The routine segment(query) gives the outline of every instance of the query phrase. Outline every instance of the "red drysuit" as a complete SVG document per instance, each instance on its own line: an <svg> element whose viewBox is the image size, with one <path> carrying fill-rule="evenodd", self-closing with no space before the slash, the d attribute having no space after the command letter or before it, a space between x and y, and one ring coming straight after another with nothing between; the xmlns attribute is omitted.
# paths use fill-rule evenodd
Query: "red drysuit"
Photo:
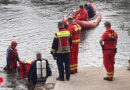
<svg viewBox="0 0 130 90"><path fill-rule="evenodd" d="M113 79L114 72L114 68L115 60L114 59L116 51L116 46L117 38L118 38L117 34L114 30L110 29L109 29L106 31L105 32L102 36L101 38L102 38L104 42L103 53L103 63L107 71L107 78L112 79Z"/></svg>
<svg viewBox="0 0 130 90"><path fill-rule="evenodd" d="M19 61L19 59L18 54L16 49L10 49L7 55L9 56L7 56L8 60L9 70L14 71L17 69L17 61Z"/></svg>
<svg viewBox="0 0 130 90"><path fill-rule="evenodd" d="M70 71L71 73L76 72L77 72L78 62L78 54L79 44L80 40L81 28L77 23L73 22L70 24L69 23L68 29L71 33L72 37L72 48L70 54Z"/></svg>

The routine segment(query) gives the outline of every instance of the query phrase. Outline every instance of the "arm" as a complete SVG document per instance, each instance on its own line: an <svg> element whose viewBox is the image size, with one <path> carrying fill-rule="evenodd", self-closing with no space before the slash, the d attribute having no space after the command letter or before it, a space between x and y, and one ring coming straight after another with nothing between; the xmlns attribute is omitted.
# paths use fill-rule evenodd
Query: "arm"
<svg viewBox="0 0 130 90"><path fill-rule="evenodd" d="M16 61L20 62L20 61L17 50L16 48L14 51L15 56L16 60Z"/></svg>
<svg viewBox="0 0 130 90"><path fill-rule="evenodd" d="M31 82L32 72L35 68L34 68L36 61L35 61L31 64L30 69L28 73L28 82Z"/></svg>
<svg viewBox="0 0 130 90"><path fill-rule="evenodd" d="M79 10L75 12L74 18L76 18L79 13L80 13Z"/></svg>
<svg viewBox="0 0 130 90"><path fill-rule="evenodd" d="M52 75L52 73L48 60L44 60L46 61L46 72L47 70L46 74L47 72L47 77Z"/></svg>
<svg viewBox="0 0 130 90"><path fill-rule="evenodd" d="M20 62L20 60L18 54L17 55L17 61Z"/></svg>
<svg viewBox="0 0 130 90"><path fill-rule="evenodd" d="M115 42L117 46L117 39Z"/></svg>
<svg viewBox="0 0 130 90"><path fill-rule="evenodd" d="M58 44L58 40L56 36L56 34L53 40L51 52L51 54L55 53L57 49Z"/></svg>
<svg viewBox="0 0 130 90"><path fill-rule="evenodd" d="M103 48L103 40L102 37L99 41L101 47Z"/></svg>
<svg viewBox="0 0 130 90"><path fill-rule="evenodd" d="M70 50L72 46L72 36L70 34L70 41L69 39L70 45Z"/></svg>
<svg viewBox="0 0 130 90"><path fill-rule="evenodd" d="M106 38L107 34L106 31L104 34L103 32L103 36L102 34L100 41L99 39L99 42L103 50L104 45L103 41L106 40L107 36Z"/></svg>
<svg viewBox="0 0 130 90"><path fill-rule="evenodd" d="M118 36L116 32L116 42L115 40L116 44L117 45Z"/></svg>

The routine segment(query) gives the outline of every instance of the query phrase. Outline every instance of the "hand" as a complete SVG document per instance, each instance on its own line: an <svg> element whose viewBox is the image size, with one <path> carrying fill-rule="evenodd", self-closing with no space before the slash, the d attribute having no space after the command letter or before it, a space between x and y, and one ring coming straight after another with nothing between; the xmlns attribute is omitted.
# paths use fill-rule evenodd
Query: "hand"
<svg viewBox="0 0 130 90"><path fill-rule="evenodd" d="M101 45L102 49L103 51L104 49L104 45Z"/></svg>
<svg viewBox="0 0 130 90"><path fill-rule="evenodd" d="M56 53L53 53L52 55L54 60L58 59L56 57Z"/></svg>

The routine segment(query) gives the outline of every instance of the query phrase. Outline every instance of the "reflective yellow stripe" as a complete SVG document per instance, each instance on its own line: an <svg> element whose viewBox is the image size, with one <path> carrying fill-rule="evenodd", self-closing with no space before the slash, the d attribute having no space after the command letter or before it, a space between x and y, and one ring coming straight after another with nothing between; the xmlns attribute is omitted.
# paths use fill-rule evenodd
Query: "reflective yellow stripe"
<svg viewBox="0 0 130 90"><path fill-rule="evenodd" d="M113 75L107 75L107 77L113 77Z"/></svg>
<svg viewBox="0 0 130 90"><path fill-rule="evenodd" d="M77 24L78 29L81 30L81 27Z"/></svg>
<svg viewBox="0 0 130 90"><path fill-rule="evenodd" d="M28 59L28 61L27 59L25 63L29 63L29 64L34 60L32 59Z"/></svg>
<svg viewBox="0 0 130 90"><path fill-rule="evenodd" d="M79 30L81 30L81 27L79 25Z"/></svg>
<svg viewBox="0 0 130 90"><path fill-rule="evenodd" d="M58 51L55 53L69 53L71 51Z"/></svg>
<svg viewBox="0 0 130 90"><path fill-rule="evenodd" d="M70 36L70 32L68 31L60 31L62 32L57 32L57 36L58 38L65 37L69 37Z"/></svg>
<svg viewBox="0 0 130 90"><path fill-rule="evenodd" d="M70 68L70 70L74 70L78 68L76 67L72 68Z"/></svg>
<svg viewBox="0 0 130 90"><path fill-rule="evenodd" d="M76 64L72 64L74 65L70 65L70 67L74 67L78 65Z"/></svg>
<svg viewBox="0 0 130 90"><path fill-rule="evenodd" d="M52 50L50 51L54 53L56 51L54 49L50 49Z"/></svg>
<svg viewBox="0 0 130 90"><path fill-rule="evenodd" d="M80 13L76 16L81 16Z"/></svg>
<svg viewBox="0 0 130 90"><path fill-rule="evenodd" d="M54 37L55 38L57 38L56 34Z"/></svg>
<svg viewBox="0 0 130 90"><path fill-rule="evenodd" d="M74 25L75 29L75 31L81 30L81 27L78 25Z"/></svg>
<svg viewBox="0 0 130 90"><path fill-rule="evenodd" d="M75 29L75 31L78 31L78 26L76 25L74 25Z"/></svg>
<svg viewBox="0 0 130 90"><path fill-rule="evenodd" d="M80 42L80 39L76 40L72 40L72 42Z"/></svg>
<svg viewBox="0 0 130 90"><path fill-rule="evenodd" d="M114 72L107 72L107 74L114 74Z"/></svg>
<svg viewBox="0 0 130 90"><path fill-rule="evenodd" d="M98 19L96 19L96 22L98 22Z"/></svg>

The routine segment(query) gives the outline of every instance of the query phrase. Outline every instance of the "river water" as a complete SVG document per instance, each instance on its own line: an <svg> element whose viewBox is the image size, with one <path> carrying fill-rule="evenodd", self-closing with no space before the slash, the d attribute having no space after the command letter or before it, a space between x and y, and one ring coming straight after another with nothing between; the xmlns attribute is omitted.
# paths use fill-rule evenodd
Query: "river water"
<svg viewBox="0 0 130 90"><path fill-rule="evenodd" d="M42 1L38 0L32 1L18 0L13 3L9 4L0 4L0 76L4 78L5 87L8 87L12 85L16 90L19 88L26 90L27 88L24 80L19 80L18 82L18 76L10 75L7 74L3 72L2 68L6 65L6 50L8 46L11 42L12 40L16 40L18 43L17 49L18 49L19 56L21 60L26 60L31 58L35 60L35 56L36 52L40 52L43 54L43 58L47 58L48 59L53 71L56 72L57 70L57 66L50 53L50 51L54 35L58 30L57 27L57 22L61 20L66 13L72 9L74 9L78 8L78 5L86 3L86 0L54 0L55 1L48 0ZM109 21L112 23L112 27L118 34L119 39L118 40L118 53L117 53L115 58L116 62L115 66L120 67L124 67L128 66L128 59L130 59L130 38L128 35L128 30L130 30L130 4L129 0L93 0L93 5L96 9L96 10L102 14L102 20L98 26L94 29L90 30L86 30L82 31L81 40L79 51L79 65L80 67L85 66L94 66L98 67L103 66L102 59L102 53L101 48L99 44L99 40L104 31L105 31L104 24L105 21Z"/></svg>

